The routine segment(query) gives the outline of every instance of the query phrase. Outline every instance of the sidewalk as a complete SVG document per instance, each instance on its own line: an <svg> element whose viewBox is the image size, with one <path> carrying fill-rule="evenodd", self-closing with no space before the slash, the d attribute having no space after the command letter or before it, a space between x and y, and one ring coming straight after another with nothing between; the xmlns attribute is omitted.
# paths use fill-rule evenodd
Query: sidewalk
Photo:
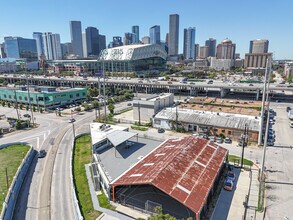
<svg viewBox="0 0 293 220"><path fill-rule="evenodd" d="M258 220L263 220L263 212L257 212L258 205L259 189L259 182L258 178L259 168L255 165L254 164L251 170L251 174L250 179L251 177L249 192L247 206L246 219L249 220L253 219Z"/></svg>

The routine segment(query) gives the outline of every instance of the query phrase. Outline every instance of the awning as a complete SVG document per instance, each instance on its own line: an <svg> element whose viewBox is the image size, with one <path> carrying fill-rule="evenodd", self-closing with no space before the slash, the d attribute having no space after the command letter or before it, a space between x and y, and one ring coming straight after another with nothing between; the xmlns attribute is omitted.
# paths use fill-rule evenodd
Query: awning
<svg viewBox="0 0 293 220"><path fill-rule="evenodd" d="M116 147L122 143L135 136L136 134L137 136L137 133L125 131L117 130L114 131L107 135L107 139L111 142L114 147Z"/></svg>

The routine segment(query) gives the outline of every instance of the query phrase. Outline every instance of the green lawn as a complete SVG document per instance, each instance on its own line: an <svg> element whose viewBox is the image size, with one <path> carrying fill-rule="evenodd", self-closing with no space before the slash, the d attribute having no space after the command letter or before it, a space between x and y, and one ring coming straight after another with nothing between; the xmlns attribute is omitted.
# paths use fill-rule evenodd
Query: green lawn
<svg viewBox="0 0 293 220"><path fill-rule="evenodd" d="M228 161L231 162L236 162L234 161L238 162L239 160L239 164L241 162L241 158L239 156L233 155L229 155L228 157ZM244 158L243 163L244 165L251 166L253 165L253 162Z"/></svg>
<svg viewBox="0 0 293 220"><path fill-rule="evenodd" d="M8 178L8 182L9 186L10 186L17 170L21 163L23 158L24 158L30 148L30 146L26 145L12 145L3 149L0 149L0 194L1 192L0 199L0 211L2 210L2 206L8 190L7 188L6 175L6 169L7 167Z"/></svg>
<svg viewBox="0 0 293 220"><path fill-rule="evenodd" d="M104 193L103 191L102 194L98 195L98 198L100 206L107 209L114 210L116 209L111 205L109 204L108 199Z"/></svg>
<svg viewBox="0 0 293 220"><path fill-rule="evenodd" d="M76 189L77 196L81 210L83 216L84 216L85 220L93 220L97 218L101 213L95 210L94 210L91 197L85 170L85 164L87 164L91 162L92 156L91 143L91 139L90 135L85 135L80 137L76 140L73 158L74 162L73 163L73 169L74 181Z"/></svg>

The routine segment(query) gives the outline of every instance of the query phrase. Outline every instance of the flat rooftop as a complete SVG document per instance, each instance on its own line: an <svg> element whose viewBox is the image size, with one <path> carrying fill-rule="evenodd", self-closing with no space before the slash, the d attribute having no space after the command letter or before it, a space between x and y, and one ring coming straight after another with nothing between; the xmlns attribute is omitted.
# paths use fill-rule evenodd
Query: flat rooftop
<svg viewBox="0 0 293 220"><path fill-rule="evenodd" d="M171 95L172 95L172 93L168 93L154 94L150 94L138 93L140 94L136 94L138 95L134 97L134 100L138 100L151 101L155 101L156 99L160 99L165 98Z"/></svg>
<svg viewBox="0 0 293 220"><path fill-rule="evenodd" d="M107 175L110 182L118 177L142 159L153 150L159 146L162 142L160 141L142 138L143 137L133 137L128 140L128 145L125 143L118 145L116 151L114 147L109 147L95 154L100 160Z"/></svg>
<svg viewBox="0 0 293 220"><path fill-rule="evenodd" d="M104 125L103 123L91 123L90 125L91 137L92 141L92 145L93 145L102 141L103 140L105 140L110 133L117 131L124 131L128 129L128 127L115 125L108 125L107 123L105 128L100 127Z"/></svg>
<svg viewBox="0 0 293 220"><path fill-rule="evenodd" d="M204 111L177 108L178 120L179 122L202 125L218 127L234 129L243 130L245 129L245 124L249 125L248 126L248 130L253 131L259 131L259 117L238 114L234 114ZM156 115L155 119L169 120L176 121L176 108L165 108Z"/></svg>

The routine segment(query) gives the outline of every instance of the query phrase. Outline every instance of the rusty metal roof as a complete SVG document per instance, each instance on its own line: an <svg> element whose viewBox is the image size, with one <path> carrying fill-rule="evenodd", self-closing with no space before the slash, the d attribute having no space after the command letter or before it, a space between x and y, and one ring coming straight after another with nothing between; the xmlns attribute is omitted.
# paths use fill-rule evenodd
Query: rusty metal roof
<svg viewBox="0 0 293 220"><path fill-rule="evenodd" d="M209 192L224 160L229 151L207 140L191 136L179 139L170 139L166 141L123 174L111 183L113 186L124 185L140 185L149 184L154 186L172 197L196 213L200 212L201 209L205 203Z"/></svg>

